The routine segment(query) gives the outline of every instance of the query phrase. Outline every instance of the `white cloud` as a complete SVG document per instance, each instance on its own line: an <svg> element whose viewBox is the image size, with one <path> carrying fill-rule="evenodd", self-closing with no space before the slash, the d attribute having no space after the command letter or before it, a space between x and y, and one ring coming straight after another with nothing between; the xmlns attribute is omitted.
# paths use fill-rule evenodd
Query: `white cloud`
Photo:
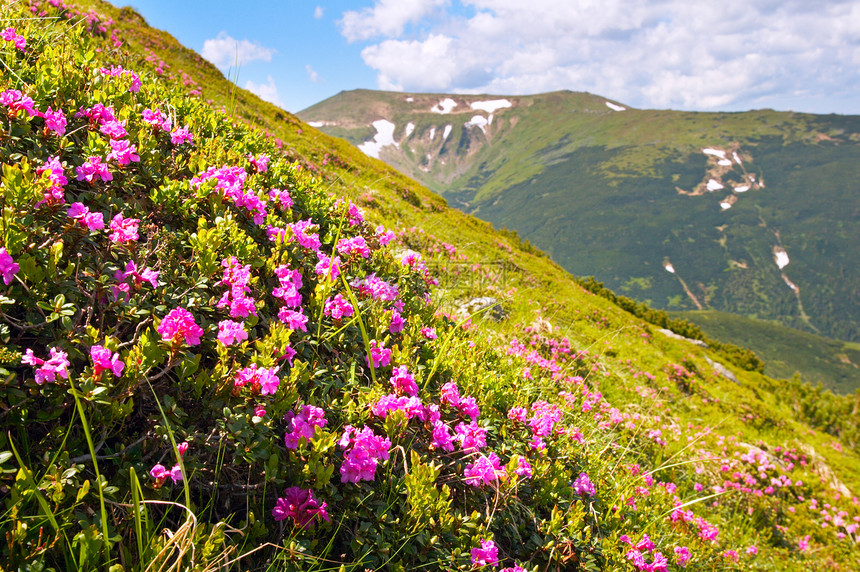
<svg viewBox="0 0 860 572"><path fill-rule="evenodd" d="M322 79L319 75L313 68L310 64L305 66L305 70L311 82L315 83L319 83Z"/></svg>
<svg viewBox="0 0 860 572"><path fill-rule="evenodd" d="M264 100L276 105L283 107L278 90L273 77L270 75L267 76L267 83L258 83L248 80L245 85L245 89L255 94Z"/></svg>
<svg viewBox="0 0 860 572"><path fill-rule="evenodd" d="M794 93L803 92L819 104L830 97L848 100L860 87L860 2L853 0L824 0L814 3L797 0L752 0L734 3L661 0L634 3L627 0L427 0L374 0L373 6L345 13L340 23L342 34L349 40L374 40L361 51L365 63L376 71L379 88L396 90L510 94L534 93L562 89L593 92L638 107L668 107L690 109L738 109L769 106L788 99L801 101Z"/></svg>
<svg viewBox="0 0 860 572"><path fill-rule="evenodd" d="M272 55L276 53L274 49L267 48L255 42L246 39L237 40L228 35L225 31L221 31L217 37L205 40L201 52L201 56L220 68L226 68L236 65L241 66L255 60L271 61Z"/></svg>
<svg viewBox="0 0 860 572"><path fill-rule="evenodd" d="M364 40L379 36L388 36L397 37L402 33L406 25L415 22L432 13L446 4L448 0L375 0L374 6L370 8L364 8L360 11L346 11L339 23L342 33L349 41Z"/></svg>
<svg viewBox="0 0 860 572"><path fill-rule="evenodd" d="M316 6L314 12L314 18L316 19L320 19L323 17L324 13L324 8L321 6Z"/></svg>

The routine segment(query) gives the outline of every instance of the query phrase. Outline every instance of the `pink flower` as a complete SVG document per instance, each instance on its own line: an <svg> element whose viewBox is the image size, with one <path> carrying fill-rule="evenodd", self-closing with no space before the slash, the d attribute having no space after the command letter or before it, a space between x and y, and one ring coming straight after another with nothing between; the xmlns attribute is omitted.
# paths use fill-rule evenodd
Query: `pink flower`
<svg viewBox="0 0 860 572"><path fill-rule="evenodd" d="M193 135L189 131L187 127L180 127L182 128L177 128L170 134L171 138L171 143L174 145L179 145L186 142L193 145Z"/></svg>
<svg viewBox="0 0 860 572"><path fill-rule="evenodd" d="M374 339L370 341L370 358L372 358L374 368L384 367L390 365L391 350L386 348L381 343ZM370 360L366 357L365 359L366 363L370 364Z"/></svg>
<svg viewBox="0 0 860 572"><path fill-rule="evenodd" d="M35 357L31 349L27 349L21 362L38 368L35 373L35 382L40 385L48 381L54 382L57 376L68 380L68 371L67 369L70 364L67 353L60 350L55 347L50 349L50 358L46 361Z"/></svg>
<svg viewBox="0 0 860 572"><path fill-rule="evenodd" d="M85 228L89 230L99 230L104 228L104 214L99 212L94 213L89 211L88 207L77 201L71 205L67 211L67 216L74 219L78 222Z"/></svg>
<svg viewBox="0 0 860 572"><path fill-rule="evenodd" d="M575 493L580 496L594 496L596 491L594 485L586 473L582 472L574 481L572 485Z"/></svg>
<svg viewBox="0 0 860 572"><path fill-rule="evenodd" d="M142 113L142 118L144 122L154 127L159 128L165 131L169 131L171 126L169 118L158 109L151 109L147 108Z"/></svg>
<svg viewBox="0 0 860 572"><path fill-rule="evenodd" d="M269 200L274 203L275 203L284 211L290 210L293 206L293 202L287 190L277 189L273 189L269 191Z"/></svg>
<svg viewBox="0 0 860 572"><path fill-rule="evenodd" d="M457 435L454 440L459 442L462 449L466 452L473 452L486 446L486 436L487 430L481 427L473 420L470 424L460 423L456 426L455 430Z"/></svg>
<svg viewBox="0 0 860 572"><path fill-rule="evenodd" d="M327 299L324 306L324 315L329 316L335 320L339 320L344 317L353 316L354 310L352 306L341 294L337 294L334 298Z"/></svg>
<svg viewBox="0 0 860 572"><path fill-rule="evenodd" d="M155 487L158 488L162 486L168 476L170 477L174 484L175 484L183 480L183 477L180 465L174 465L173 469L167 470L162 464L155 464L150 471L150 475L156 480Z"/></svg>
<svg viewBox="0 0 860 572"><path fill-rule="evenodd" d="M259 173L263 173L267 171L270 158L268 156L261 154L255 158L253 155L249 154L248 159L249 161Z"/></svg>
<svg viewBox="0 0 860 572"><path fill-rule="evenodd" d="M103 182L111 181L114 178L108 168L107 164L103 163L101 158L96 156L91 156L83 165L76 167L77 179L79 181L85 180L90 183L94 182L96 177L100 177Z"/></svg>
<svg viewBox="0 0 860 572"><path fill-rule="evenodd" d="M230 320L224 320L219 322L219 331L217 337L218 341L227 346L229 346L235 343L244 341L248 339L248 334L242 323Z"/></svg>
<svg viewBox="0 0 860 572"><path fill-rule="evenodd" d="M110 140L110 144L112 151L107 155L106 160L116 160L119 165L127 165L133 162L140 162L140 157L136 153L137 150L135 145L131 144L126 140L114 140Z"/></svg>
<svg viewBox="0 0 860 572"><path fill-rule="evenodd" d="M306 324L309 318L301 311L296 311L283 307L279 310L278 317L280 321L287 325L287 327L293 330L300 330L306 332L307 330Z"/></svg>
<svg viewBox="0 0 860 572"><path fill-rule="evenodd" d="M43 203L48 203L49 205L60 204L64 203L64 191L63 186L67 184L68 180L64 175L64 171L58 156L52 157L36 170L36 175L42 177L47 176L50 187L45 192L43 200L35 206L38 206Z"/></svg>
<svg viewBox="0 0 860 572"><path fill-rule="evenodd" d="M420 331L421 335L425 338L429 340L433 340L437 339L437 334L436 336L435 328L429 327L423 327Z"/></svg>
<svg viewBox="0 0 860 572"><path fill-rule="evenodd" d="M18 35L15 28L9 27L0 32L0 39L7 41L13 42L16 48L22 51L24 51L26 47L26 40L23 35Z"/></svg>
<svg viewBox="0 0 860 572"><path fill-rule="evenodd" d="M116 377L120 377L125 366L124 362L119 359L119 353L112 354L110 350L99 345L91 346L90 354L94 365L94 376L99 379L103 370L111 370Z"/></svg>
<svg viewBox="0 0 860 572"><path fill-rule="evenodd" d="M311 250L318 251L321 246L321 242L318 233L314 233L313 230L316 226L310 219L298 221L290 225L293 231L293 236L300 246Z"/></svg>
<svg viewBox="0 0 860 572"><path fill-rule="evenodd" d="M432 442L432 446L450 452L454 451L453 437L447 425L440 420L433 421Z"/></svg>
<svg viewBox="0 0 860 572"><path fill-rule="evenodd" d="M746 553L750 555L755 555L758 553L758 549L755 545L751 545L746 549Z"/></svg>
<svg viewBox="0 0 860 572"><path fill-rule="evenodd" d="M498 565L498 550L497 548L492 540L481 539L481 548L472 548L470 552L472 564L477 566Z"/></svg>
<svg viewBox="0 0 860 572"><path fill-rule="evenodd" d="M810 535L806 535L806 536L798 541L798 547L801 552L804 552L808 550Z"/></svg>
<svg viewBox="0 0 860 572"><path fill-rule="evenodd" d="M196 323L192 314L184 308L179 307L170 311L164 318L158 326L157 331L161 336L163 341L178 345L184 341L187 345L192 346L200 344L200 337L205 332Z"/></svg>
<svg viewBox="0 0 860 572"><path fill-rule="evenodd" d="M125 128L126 121L109 120L102 123L100 127L100 131L111 139L120 139L125 138L128 134Z"/></svg>
<svg viewBox="0 0 860 572"><path fill-rule="evenodd" d="M321 408L310 405L304 405L298 414L291 411L286 414L285 418L289 432L285 436L285 446L290 449L294 450L298 448L301 439L304 438L308 444L314 436L317 427L321 428L327 426L327 421L324 416L324 412Z"/></svg>
<svg viewBox="0 0 860 572"><path fill-rule="evenodd" d="M373 481L375 477L375 471L379 460L388 460L391 443L389 439L375 435L370 427L365 427L359 431L347 425L338 445L345 450L344 460L340 469L342 483L351 482L356 483L362 480Z"/></svg>
<svg viewBox="0 0 860 572"><path fill-rule="evenodd" d="M364 258L369 258L370 254L370 250L365 240L361 235L350 239L342 239L338 241L337 248L338 253L348 258L356 253Z"/></svg>
<svg viewBox="0 0 860 572"><path fill-rule="evenodd" d="M138 232L139 219L129 218L124 218L122 214L118 212L110 222L110 230L112 231L108 238L113 242L120 243L137 241L139 239Z"/></svg>
<svg viewBox="0 0 860 572"><path fill-rule="evenodd" d="M8 253L6 247L0 247L0 273L2 273L3 283L8 286L12 281L14 275L18 272L20 268L18 264L14 262L12 258Z"/></svg>
<svg viewBox="0 0 860 572"><path fill-rule="evenodd" d="M285 497L278 498L272 514L277 522L291 517L295 525L304 528L312 526L317 516L329 522L330 519L326 509L328 504L324 502L320 505L318 500L314 498L312 489L302 489L298 487L290 487L285 490Z"/></svg>
<svg viewBox="0 0 860 572"><path fill-rule="evenodd" d="M520 407L514 407L509 410L507 417L511 420L522 423L526 423L527 412L524 408Z"/></svg>
<svg viewBox="0 0 860 572"><path fill-rule="evenodd" d="M405 394L409 396L416 396L418 392L418 387L414 379L414 376L408 372L406 365L403 366L395 367L390 381L396 392Z"/></svg>
<svg viewBox="0 0 860 572"><path fill-rule="evenodd" d="M399 333L404 329L405 323L400 313L396 309L392 311L392 315L389 328L390 333Z"/></svg>
<svg viewBox="0 0 860 572"><path fill-rule="evenodd" d="M54 111L50 106L41 116L45 119L45 124L48 129L55 132L58 136L64 136L67 123L65 115L61 110Z"/></svg>
<svg viewBox="0 0 860 572"><path fill-rule="evenodd" d="M334 280L336 280L340 274L340 267L341 261L340 257L331 258L327 255L319 251L317 254L319 261L315 266L315 273L320 277L324 276Z"/></svg>
<svg viewBox="0 0 860 572"><path fill-rule="evenodd" d="M242 387L248 384L255 392L259 389L260 395L271 395L276 393L280 381L276 374L279 370L279 367L269 368L258 368L257 364L252 364L250 367L244 368L236 372L234 383L235 387Z"/></svg>
<svg viewBox="0 0 860 572"><path fill-rule="evenodd" d="M117 270L113 277L119 282L125 281L129 277L133 277L135 288L139 290L144 282L148 282L154 288L158 287L157 279L160 272L154 271L147 267L140 272L138 272L135 261L129 261L126 265L124 271Z"/></svg>
<svg viewBox="0 0 860 572"><path fill-rule="evenodd" d="M0 94L0 104L9 108L9 113L10 117L16 116L19 111L24 111L30 116L36 116L40 113L34 107L35 104L31 97L24 95L20 90L6 90Z"/></svg>
<svg viewBox="0 0 860 572"><path fill-rule="evenodd" d="M532 478L533 474L531 465L526 458L520 455L514 455L511 459L508 466L513 462L516 461L516 465L515 474L527 478Z"/></svg>
<svg viewBox="0 0 860 572"><path fill-rule="evenodd" d="M458 406L460 402L460 395L458 387L455 382L451 381L446 383L445 383L441 389L441 403L447 405L454 407Z"/></svg>
<svg viewBox="0 0 860 572"><path fill-rule="evenodd" d="M685 568L691 557L691 553L687 547L675 547L674 552L676 556L676 563L680 566Z"/></svg>

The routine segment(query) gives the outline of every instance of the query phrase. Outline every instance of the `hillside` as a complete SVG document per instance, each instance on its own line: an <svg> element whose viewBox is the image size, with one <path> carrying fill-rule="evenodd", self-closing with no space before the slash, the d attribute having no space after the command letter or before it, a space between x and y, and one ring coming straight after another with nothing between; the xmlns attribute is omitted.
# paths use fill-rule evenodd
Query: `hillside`
<svg viewBox="0 0 860 572"><path fill-rule="evenodd" d="M470 570L486 566L505 570L850 569L856 562L860 476L860 394L848 397L760 374L761 362L746 350L708 340L698 328L570 275L534 247L454 209L418 183L231 84L212 66L130 10L90 1L78 7L55 1L3 6L0 101L2 222L0 322L0 488L3 492L2 570Z"/></svg>
<svg viewBox="0 0 860 572"><path fill-rule="evenodd" d="M779 322L794 328L844 340L860 341L860 269L860 229L856 224L860 206L860 116L821 116L764 110L741 113L702 113L629 109L619 103L588 93L558 92L532 96L410 94L357 90L341 93L299 113L300 117L330 134L343 137L443 195L452 205L501 227L515 230L575 275L592 275L612 289L667 310L715 310Z"/></svg>

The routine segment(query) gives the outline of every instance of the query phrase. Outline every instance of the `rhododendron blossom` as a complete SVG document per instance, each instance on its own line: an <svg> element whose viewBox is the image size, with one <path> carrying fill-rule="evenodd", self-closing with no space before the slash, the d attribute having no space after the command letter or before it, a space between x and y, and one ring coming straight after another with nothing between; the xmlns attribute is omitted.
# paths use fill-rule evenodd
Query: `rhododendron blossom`
<svg viewBox="0 0 860 572"><path fill-rule="evenodd" d="M90 212L88 207L79 202L71 204L67 212L67 216L75 220L83 227L89 230L101 230L105 226L103 213L97 212Z"/></svg>
<svg viewBox="0 0 860 572"><path fill-rule="evenodd" d="M293 238L303 247L317 252L321 246L321 242L317 233L312 231L319 228L309 219L297 221L289 226L293 231Z"/></svg>
<svg viewBox="0 0 860 572"><path fill-rule="evenodd" d="M298 414L291 411L286 414L284 418L289 432L285 436L285 446L290 449L294 450L298 448L300 440L303 438L310 442L314 435L317 427L325 427L327 423L322 409L318 407L310 405L304 405L301 409Z"/></svg>
<svg viewBox="0 0 860 572"><path fill-rule="evenodd" d="M397 393L401 393L410 396L416 396L418 392L418 387L414 379L414 376L408 372L407 367L403 365L394 368L390 382Z"/></svg>
<svg viewBox="0 0 860 572"><path fill-rule="evenodd" d="M583 472L574 480L572 486L575 493L580 496L594 496L596 491L595 487L587 474Z"/></svg>
<svg viewBox="0 0 860 572"><path fill-rule="evenodd" d="M402 317L398 310L394 309L396 310L392 310L392 314L389 327L389 332L393 334L397 333L402 332L405 326L405 322Z"/></svg>
<svg viewBox="0 0 860 572"><path fill-rule="evenodd" d="M113 180L113 176L109 170L107 164L103 163L101 158L96 156L91 156L83 165L76 167L77 179L79 181L85 180L90 183L93 183L97 177L106 182Z"/></svg>
<svg viewBox="0 0 860 572"><path fill-rule="evenodd" d="M317 254L319 262L315 266L315 273L321 277L326 277L332 280L336 280L340 274L340 267L341 261L340 257L331 258L327 255L319 251Z"/></svg>
<svg viewBox="0 0 860 572"><path fill-rule="evenodd" d="M298 528L310 528L318 517L330 522L327 510L327 502L320 503L314 497L311 489L304 489L297 487L290 487L285 490L284 496L277 499L276 504L272 511L272 515L276 521L281 521L290 517Z"/></svg>
<svg viewBox="0 0 860 572"><path fill-rule="evenodd" d="M258 391L262 395L271 395L276 393L280 380L276 375L280 368L279 367L269 368L258 367L256 363L250 366L239 370L235 373L234 384L235 387L240 387L249 386L254 392Z"/></svg>
<svg viewBox="0 0 860 572"><path fill-rule="evenodd" d="M498 564L498 550L493 541L491 540L481 539L481 548L472 548L470 552L471 562L474 565L481 566L492 565L494 566Z"/></svg>
<svg viewBox="0 0 860 572"><path fill-rule="evenodd" d="M10 89L0 93L0 104L9 108L8 116L13 117L17 116L19 111L24 111L30 116L37 116L38 112L34 106L35 104L32 98L24 94L20 91Z"/></svg>
<svg viewBox="0 0 860 572"><path fill-rule="evenodd" d="M21 359L22 363L37 367L35 378L36 383L41 385L47 381L55 381L57 376L67 380L69 375L67 369L70 364L67 353L54 347L50 349L50 356L48 360L43 360L36 357L31 349L27 349L24 356Z"/></svg>
<svg viewBox="0 0 860 572"><path fill-rule="evenodd" d="M364 258L369 258L370 254L370 250L365 240L361 235L350 239L340 239L337 244L337 249L338 253L345 257L349 257L353 255L357 254Z"/></svg>
<svg viewBox="0 0 860 572"><path fill-rule="evenodd" d="M26 50L26 40L24 36L17 34L16 29L12 27L8 27L1 32L0 33L0 39L13 43L16 48L22 51Z"/></svg>
<svg viewBox="0 0 860 572"><path fill-rule="evenodd" d="M473 452L486 446L486 436L487 430L479 426L474 420L470 424L460 423L455 428L456 435L455 440L459 442L462 449L466 452Z"/></svg>
<svg viewBox="0 0 860 572"><path fill-rule="evenodd" d="M9 255L7 249L4 247L0 247L0 273L2 273L3 283L8 286L12 281L14 275L18 272L20 268L18 264L14 262L13 258Z"/></svg>
<svg viewBox="0 0 860 572"><path fill-rule="evenodd" d="M175 484L183 480L181 468L179 464L174 465L174 467L169 470L161 464L155 464L152 468L149 473L156 481L155 486L157 488L161 487L167 478L170 477L174 484Z"/></svg>
<svg viewBox="0 0 860 572"><path fill-rule="evenodd" d="M190 132L187 127L182 127L174 129L170 134L171 140L172 145L180 145L186 143L193 145L193 136Z"/></svg>
<svg viewBox="0 0 860 572"><path fill-rule="evenodd" d="M339 446L345 450L344 460L340 469L342 483L351 482L356 483L362 480L373 481L375 477L375 471L379 461L388 460L391 444L389 439L374 434L371 428L365 427L361 430L357 430L348 424L344 429L344 433L339 442Z"/></svg>
<svg viewBox="0 0 860 572"><path fill-rule="evenodd" d="M374 368L384 367L390 365L391 351L375 339L370 341L370 357L372 360ZM365 359L366 363L370 364L370 360L366 357Z"/></svg>
<svg viewBox="0 0 860 572"><path fill-rule="evenodd" d="M110 241L118 243L133 242L139 240L138 231L139 219L131 218L124 218L122 214L118 213L113 218L110 223L109 227L112 232L109 236Z"/></svg>
<svg viewBox="0 0 860 572"><path fill-rule="evenodd" d="M135 145L131 144L126 140L110 140L110 144L112 151L107 155L106 160L114 160L120 165L127 165L133 162L140 162L140 157L136 153L137 150Z"/></svg>
<svg viewBox="0 0 860 572"><path fill-rule="evenodd" d="M680 567L685 567L689 561L691 557L691 553L687 547L681 546L683 547L675 547L674 552L676 556L676 562Z"/></svg>
<svg viewBox="0 0 860 572"><path fill-rule="evenodd" d="M301 311L292 310L286 307L282 307L279 311L278 316L279 320L293 330L300 330L306 332L307 330L306 323L307 325L308 317Z"/></svg>
<svg viewBox="0 0 860 572"><path fill-rule="evenodd" d="M261 154L256 157L249 153L248 159L258 173L265 173L268 169L268 164L270 159L268 156Z"/></svg>
<svg viewBox="0 0 860 572"><path fill-rule="evenodd" d="M47 129L54 132L59 136L63 136L66 130L67 120L64 114L61 110L54 111L50 106L45 112L40 114L45 119L45 125Z"/></svg>
<svg viewBox="0 0 860 572"><path fill-rule="evenodd" d="M279 206L283 211L287 211L291 209L293 205L293 202L287 190L277 189L271 189L268 195L269 201Z"/></svg>
<svg viewBox="0 0 860 572"><path fill-rule="evenodd" d="M227 346L244 341L248 339L248 334L242 323L230 320L225 320L218 322L219 329L217 337L218 341Z"/></svg>
<svg viewBox="0 0 860 572"><path fill-rule="evenodd" d="M501 466L499 457L495 453L491 453L487 456L481 455L475 462L467 466L464 471L464 479L467 484L477 487L483 485L489 485L498 480L501 476L505 475L505 471Z"/></svg>
<svg viewBox="0 0 860 572"><path fill-rule="evenodd" d="M124 139L128 134L126 130L126 121L121 121L113 120L103 122L99 128L100 132L108 136L111 140Z"/></svg>
<svg viewBox="0 0 860 572"><path fill-rule="evenodd" d="M413 397L399 396L396 394L389 394L380 398L371 408L371 412L375 415L384 419L387 417L389 411L402 410L406 415L410 419L417 417L426 421L426 411L424 405L418 397Z"/></svg>
<svg viewBox="0 0 860 572"><path fill-rule="evenodd" d="M334 298L327 299L324 306L324 315L329 316L335 320L339 320L344 317L353 316L354 310L352 306L341 294L337 294Z"/></svg>
<svg viewBox="0 0 860 572"><path fill-rule="evenodd" d="M192 346L200 344L200 338L204 332L202 328L197 325L192 314L184 308L179 307L170 311L162 320L156 331L161 335L163 341L177 345L183 342L188 345Z"/></svg>
<svg viewBox="0 0 860 572"><path fill-rule="evenodd" d="M109 369L116 377L120 377L125 366L124 362L120 360L118 353L113 353L108 349L100 345L91 346L90 355L93 362L94 370L94 377L99 378L102 372Z"/></svg>
<svg viewBox="0 0 860 572"><path fill-rule="evenodd" d="M130 277L133 279L135 288L139 290L144 282L148 282L152 288L157 288L158 284L157 279L160 273L147 267L139 272L135 261L128 261L123 271L117 270L113 276L118 282L122 282Z"/></svg>

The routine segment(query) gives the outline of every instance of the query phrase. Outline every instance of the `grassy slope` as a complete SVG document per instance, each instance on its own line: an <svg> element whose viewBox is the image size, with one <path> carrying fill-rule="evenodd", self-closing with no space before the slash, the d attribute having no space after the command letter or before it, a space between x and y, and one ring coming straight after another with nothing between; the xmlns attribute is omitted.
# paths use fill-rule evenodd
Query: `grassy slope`
<svg viewBox="0 0 860 572"><path fill-rule="evenodd" d="M593 274L610 287L659 307L677 310L707 308L778 321L796 328L849 340L858 338L858 276L856 210L856 190L860 184L860 118L849 116L819 116L762 110L743 113L698 113L644 110L610 111L599 96L566 92L511 98L516 107L496 113L486 139L477 130L461 128L472 113L434 114L427 111L441 96L356 91L343 93L300 113L305 120L345 120L341 127L322 127L356 142L366 139L368 122L384 116L397 123L396 140L408 120L417 127L398 149L383 150L385 160L444 194L454 205L501 226L511 228L549 252L563 267L578 275ZM711 166L700 150L707 147L727 148L737 144L745 165L722 174L724 183L739 183L744 173L753 174L767 186L737 195L737 203L724 213L718 204L732 193L721 191L693 197L678 194L676 187L690 190L708 180ZM773 248L783 246L792 259L784 274L799 287L802 307L773 262ZM426 129L448 123L455 127L445 147L426 146ZM470 102L492 96L452 96L463 101L455 112ZM439 156L425 173L424 151ZM668 276L661 268L668 258L679 272ZM679 278L684 281L697 300L689 298Z"/></svg>
<svg viewBox="0 0 860 572"><path fill-rule="evenodd" d="M720 341L730 341L751 349L765 361L765 374L775 378L789 378L798 372L803 380L814 385L819 383L841 393L850 393L856 389L857 370L860 365L860 348L857 344L839 341L784 327L779 324L746 318L731 314L707 311L672 314L697 324L710 336Z"/></svg>
<svg viewBox="0 0 860 572"><path fill-rule="evenodd" d="M113 14L130 43L128 47L142 58L151 50L171 66L172 73L184 72L218 108L224 107L230 115L262 128L284 141L287 155L319 175L322 187L360 201L374 219L404 230L416 225L424 232L407 233L414 245L428 250L434 243L429 234L454 244L469 261L468 269L442 261L438 266L443 286L436 294L442 304L462 295L491 294L502 300L510 318L499 324L480 322L479 333L491 343L505 344L512 335L524 336L524 327L534 321L538 313L553 325L555 335L569 338L574 349L590 351L594 370L586 378L609 401L630 412L649 416L662 409L655 422L681 427L688 425L716 427L721 435L740 435L745 442L812 446L842 482L855 491L860 487L860 461L855 451L857 433L843 420L821 422L800 398L806 390L798 385L788 386L761 375L732 368L740 381L738 385L713 373L703 358L707 354L697 346L663 337L646 324L578 286L567 272L546 258L531 253L519 243L493 231L489 224L447 208L444 200L380 162L368 158L344 142L306 126L296 118L227 83L216 69L176 43L170 35L141 26L140 17L99 4L99 10ZM681 391L669 380L668 366L683 363L699 372L700 384L692 394ZM845 451L836 453L830 446L834 436L808 426L803 418L844 437ZM643 396L637 385L659 392L661 387L672 386L657 399ZM775 547L779 563L797 556L787 547ZM654 382L648 382L641 372L655 374ZM644 463L660 462L646 457ZM730 529L725 534L731 537L736 532Z"/></svg>

